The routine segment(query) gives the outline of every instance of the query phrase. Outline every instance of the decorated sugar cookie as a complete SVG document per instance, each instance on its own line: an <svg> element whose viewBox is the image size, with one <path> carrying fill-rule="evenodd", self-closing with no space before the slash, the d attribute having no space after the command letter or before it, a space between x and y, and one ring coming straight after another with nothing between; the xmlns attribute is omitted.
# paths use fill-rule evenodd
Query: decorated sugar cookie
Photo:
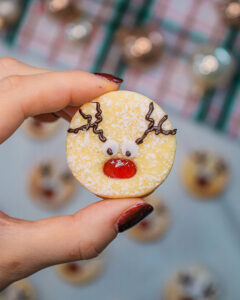
<svg viewBox="0 0 240 300"><path fill-rule="evenodd" d="M100 275L101 272L103 268L103 259L101 256L90 260L73 262L69 263L63 264L56 266L56 270L59 276L66 281L75 284L86 284L90 282Z"/></svg>
<svg viewBox="0 0 240 300"><path fill-rule="evenodd" d="M220 157L218 155L211 152L203 151L197 151L189 155L186 160L183 166L183 176L181 176L186 187L190 192L197 196L204 197L202 198L214 197L220 194L225 188L228 183L229 179L229 170L227 165L225 161Z"/></svg>
<svg viewBox="0 0 240 300"><path fill-rule="evenodd" d="M214 281L211 275L207 270L200 266L190 266L174 274L167 284L164 296L164 300L213 300L217 299L218 294L218 290Z"/></svg>
<svg viewBox="0 0 240 300"><path fill-rule="evenodd" d="M31 284L30 284L28 280L24 279L25 280L18 281L12 284L8 287L1 293L0 294L0 300L32 300L36 299L36 296L35 291Z"/></svg>
<svg viewBox="0 0 240 300"><path fill-rule="evenodd" d="M41 122L38 120L34 118L29 118L24 121L23 126L24 131L31 137L38 139L42 139L47 138L51 136L57 131L61 124L61 120L58 120L54 122L48 122L50 123L45 122Z"/></svg>
<svg viewBox="0 0 240 300"><path fill-rule="evenodd" d="M67 158L69 166L75 176L82 185L98 196L108 198L141 197L151 193L155 189L162 183L169 173L172 167L174 159L176 147L176 129L174 129L163 110L156 103L144 96L140 94L128 91L117 91L108 93L96 99L92 102L85 104L77 111L72 120L69 127L67 137Z"/></svg>
<svg viewBox="0 0 240 300"><path fill-rule="evenodd" d="M52 161L47 161L39 164L35 166L32 170L30 174L29 181L29 190L32 197L34 201L46 208L52 209L61 207L69 202L72 198L75 192L76 188L76 182L74 178L70 172L64 168L62 169L56 162Z"/></svg>
<svg viewBox="0 0 240 300"><path fill-rule="evenodd" d="M155 208L154 209L153 213L146 218L144 220L128 231L128 234L134 239L141 242L151 242L160 238L163 236L169 227L170 223L170 216L169 211L166 205L163 201L163 200L159 198L156 196L150 196L144 199Z"/></svg>

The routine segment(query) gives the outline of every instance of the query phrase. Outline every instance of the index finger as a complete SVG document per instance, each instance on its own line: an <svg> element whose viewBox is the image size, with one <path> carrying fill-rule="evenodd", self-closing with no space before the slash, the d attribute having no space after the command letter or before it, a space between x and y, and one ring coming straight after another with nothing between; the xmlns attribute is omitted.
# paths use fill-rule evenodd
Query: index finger
<svg viewBox="0 0 240 300"><path fill-rule="evenodd" d="M84 103L89 101L107 92L118 89L122 80L118 78L109 76L105 74L104 76L97 74L97 75L86 72L78 71L65 71L63 72L52 72L27 76L10 76L0 81L0 88L1 98L0 102L1 106L0 131L0 142L2 142L14 132L27 117L58 111L69 105L72 106L80 106Z"/></svg>

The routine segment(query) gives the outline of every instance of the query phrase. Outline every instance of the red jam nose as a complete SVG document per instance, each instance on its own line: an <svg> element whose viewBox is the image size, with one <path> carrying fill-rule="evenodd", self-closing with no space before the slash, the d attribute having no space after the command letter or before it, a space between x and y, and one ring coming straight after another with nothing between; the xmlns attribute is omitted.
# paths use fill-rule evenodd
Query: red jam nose
<svg viewBox="0 0 240 300"><path fill-rule="evenodd" d="M73 273L75 273L79 271L81 269L79 265L75 263L69 263L67 266L68 270Z"/></svg>
<svg viewBox="0 0 240 300"><path fill-rule="evenodd" d="M43 195L47 198L52 198L54 195L54 191L51 189L44 189L43 191Z"/></svg>
<svg viewBox="0 0 240 300"><path fill-rule="evenodd" d="M39 121L35 119L33 121L33 126L37 128L38 128L42 127L42 123Z"/></svg>
<svg viewBox="0 0 240 300"><path fill-rule="evenodd" d="M106 176L111 177L109 178L125 179L133 177L136 173L136 165L131 160L125 159L109 159L105 164L103 170Z"/></svg>
<svg viewBox="0 0 240 300"><path fill-rule="evenodd" d="M149 229L147 228L151 225L150 224L148 220L143 220L143 221L139 223L139 227L144 230L145 229Z"/></svg>

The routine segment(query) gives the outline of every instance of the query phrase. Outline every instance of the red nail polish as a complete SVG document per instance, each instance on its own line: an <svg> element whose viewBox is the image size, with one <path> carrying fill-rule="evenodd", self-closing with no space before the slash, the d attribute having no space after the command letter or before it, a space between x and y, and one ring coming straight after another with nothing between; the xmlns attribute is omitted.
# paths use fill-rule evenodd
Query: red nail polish
<svg viewBox="0 0 240 300"><path fill-rule="evenodd" d="M145 203L141 203L132 207L126 211L122 213L115 224L115 229L117 233L120 232L122 232L129 229L134 226L141 221L148 215L153 211L153 207L149 204Z"/></svg>
<svg viewBox="0 0 240 300"><path fill-rule="evenodd" d="M53 112L51 113L52 115L53 116L57 119L59 119L59 116L55 113Z"/></svg>
<svg viewBox="0 0 240 300"><path fill-rule="evenodd" d="M103 77L110 81L115 82L113 83L121 84L123 81L123 79L117 77L110 74L104 73L94 73L95 75Z"/></svg>

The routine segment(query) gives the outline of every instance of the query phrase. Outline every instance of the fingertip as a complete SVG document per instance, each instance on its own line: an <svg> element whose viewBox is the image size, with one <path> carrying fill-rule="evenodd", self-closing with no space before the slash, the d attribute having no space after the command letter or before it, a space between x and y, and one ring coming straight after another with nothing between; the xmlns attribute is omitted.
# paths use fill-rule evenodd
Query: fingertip
<svg viewBox="0 0 240 300"><path fill-rule="evenodd" d="M96 75L96 76L104 78L104 79L114 83L118 85L120 85L123 81L124 80L116 76L106 73L101 73L95 72L94 75Z"/></svg>

